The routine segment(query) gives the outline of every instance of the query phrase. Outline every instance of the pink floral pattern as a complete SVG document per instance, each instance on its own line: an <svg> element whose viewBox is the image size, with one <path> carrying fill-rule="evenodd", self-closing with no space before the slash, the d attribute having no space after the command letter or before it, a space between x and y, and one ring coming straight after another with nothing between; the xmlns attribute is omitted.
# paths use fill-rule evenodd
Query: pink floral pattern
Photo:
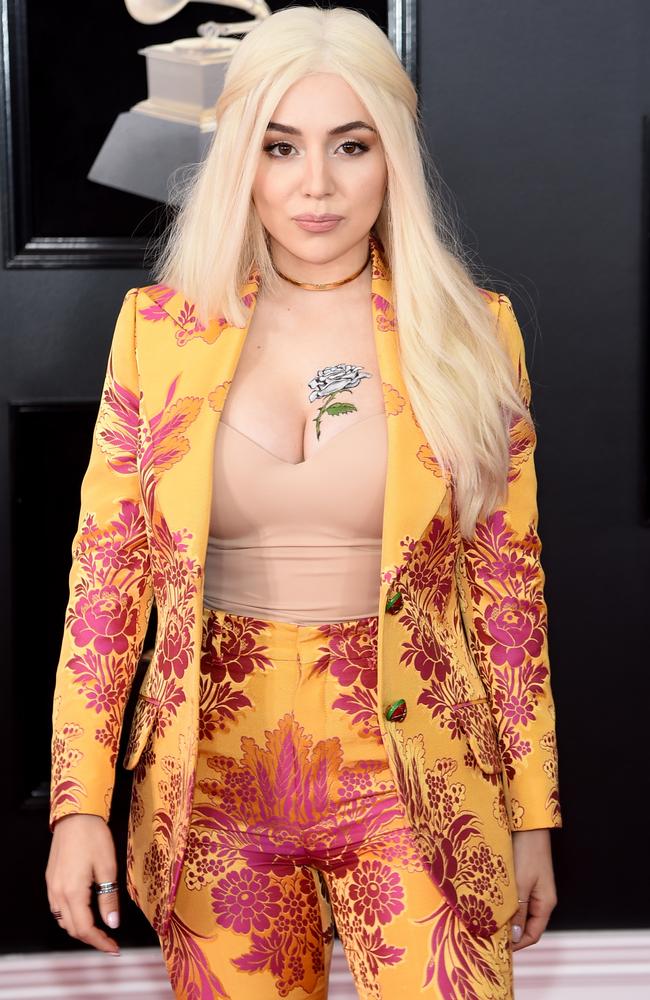
<svg viewBox="0 0 650 1000"><path fill-rule="evenodd" d="M551 689L548 644L548 619L544 591L545 576L541 563L541 541L539 536L534 457L536 434L533 419L512 423L508 502L479 523L473 541L464 543L457 569L460 602L472 656L492 709L504 773L510 829L562 826L559 802L557 752L555 736L555 706ZM512 356L522 400L530 407L531 393L521 335L510 300L501 296L499 330Z"/></svg>
<svg viewBox="0 0 650 1000"><path fill-rule="evenodd" d="M203 609L200 717L202 722L191 824L179 886L169 926L159 937L175 995L239 997L248 988L267 990L271 982L279 998L299 988L305 996L324 990L336 925L360 993L370 998L390 995L392 984L408 984L415 994L433 982L441 997L511 997L512 962L505 929L499 931L487 900L506 875L503 861L484 844L471 841L471 818L460 809L462 798L455 761L441 759L427 778L441 806L431 820L444 830L446 809L456 817L455 845L467 891L454 909L438 888L452 857L423 855L408 824L376 725L367 724L377 716L377 618L314 626L294 626ZM147 853L144 877L156 899L166 859L156 839ZM301 637L299 661L289 655L296 629ZM360 696L367 711L357 710Z"/></svg>
<svg viewBox="0 0 650 1000"><path fill-rule="evenodd" d="M137 665L153 598L146 522L137 487L138 411L134 372L125 361L132 354L127 345L134 328L135 289L126 294L118 319L93 438L90 462L82 484L79 525L72 544L73 560L70 575L70 591L53 701L52 761L50 829L59 817L72 812L91 812L107 817L113 785L124 707Z"/></svg>

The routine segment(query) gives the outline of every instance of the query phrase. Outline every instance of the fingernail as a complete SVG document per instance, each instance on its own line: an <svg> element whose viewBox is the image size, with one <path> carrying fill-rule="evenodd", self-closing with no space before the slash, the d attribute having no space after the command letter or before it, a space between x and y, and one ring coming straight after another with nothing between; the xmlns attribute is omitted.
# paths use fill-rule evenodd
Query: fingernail
<svg viewBox="0 0 650 1000"><path fill-rule="evenodd" d="M119 925L119 913L116 911L111 911L107 916L107 924L112 928L117 928Z"/></svg>
<svg viewBox="0 0 650 1000"><path fill-rule="evenodd" d="M522 927L518 925L513 925L512 930L512 937L515 942L519 941L522 935Z"/></svg>
<svg viewBox="0 0 650 1000"><path fill-rule="evenodd" d="M106 953L112 956L119 957L121 954L121 952L119 951L110 951Z"/></svg>

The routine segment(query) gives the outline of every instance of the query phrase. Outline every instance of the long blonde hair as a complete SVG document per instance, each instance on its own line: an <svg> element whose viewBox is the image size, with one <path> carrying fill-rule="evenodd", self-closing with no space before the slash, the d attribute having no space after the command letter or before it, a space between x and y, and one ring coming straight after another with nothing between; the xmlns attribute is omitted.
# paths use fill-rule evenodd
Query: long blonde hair
<svg viewBox="0 0 650 1000"><path fill-rule="evenodd" d="M532 420L519 393L512 363L495 333L495 318L476 286L462 245L434 187L435 168L427 152L415 89L385 33L366 15L349 9L295 6L282 9L263 20L240 42L227 70L224 86L215 106L217 127L207 154L195 173L175 189L181 207L154 251L154 280L180 290L192 301L202 322L219 313L236 326L244 325L247 313L237 293L254 263L258 266L262 285L272 292L278 279L271 262L265 232L250 196L266 126L286 90L301 77L314 72L336 72L353 88L373 119L385 153L388 178L385 200L373 228L382 242L393 285L402 370L413 411L439 463L452 476L461 532L467 539L473 537L477 519L488 515L506 496L509 461L509 427L512 416Z"/></svg>

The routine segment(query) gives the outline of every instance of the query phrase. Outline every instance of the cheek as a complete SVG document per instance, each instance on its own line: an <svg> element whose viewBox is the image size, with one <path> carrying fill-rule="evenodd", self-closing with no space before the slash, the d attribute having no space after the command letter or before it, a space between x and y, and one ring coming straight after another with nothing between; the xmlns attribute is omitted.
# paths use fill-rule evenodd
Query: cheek
<svg viewBox="0 0 650 1000"><path fill-rule="evenodd" d="M259 205L265 201L265 180L263 171L258 169L258 171L255 177L251 190L251 198L256 205Z"/></svg>
<svg viewBox="0 0 650 1000"><path fill-rule="evenodd" d="M373 200L382 198L384 194L386 186L386 173L385 166L380 162L368 162L359 171L355 179L355 185L359 191L363 191L366 198Z"/></svg>
<svg viewBox="0 0 650 1000"><path fill-rule="evenodd" d="M349 172L349 179L356 187L363 188L370 197L381 194L385 190L387 179L387 166L383 152L378 149L373 149L369 152L358 158L354 165L356 169Z"/></svg>
<svg viewBox="0 0 650 1000"><path fill-rule="evenodd" d="M252 188L252 198L256 205L266 205L270 207L281 203L286 195L288 188L289 172L274 170L273 164L267 165L259 166Z"/></svg>

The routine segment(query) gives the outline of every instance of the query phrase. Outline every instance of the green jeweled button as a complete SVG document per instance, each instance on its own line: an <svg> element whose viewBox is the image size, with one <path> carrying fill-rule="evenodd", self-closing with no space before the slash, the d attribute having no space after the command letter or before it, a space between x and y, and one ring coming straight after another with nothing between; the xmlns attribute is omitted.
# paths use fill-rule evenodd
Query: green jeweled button
<svg viewBox="0 0 650 1000"><path fill-rule="evenodd" d="M402 608L403 601L401 592L397 592L388 598L385 609L387 613L393 614Z"/></svg>
<svg viewBox="0 0 650 1000"><path fill-rule="evenodd" d="M401 721L406 717L407 709L405 699L402 698L395 701L385 710L385 718L390 721Z"/></svg>

